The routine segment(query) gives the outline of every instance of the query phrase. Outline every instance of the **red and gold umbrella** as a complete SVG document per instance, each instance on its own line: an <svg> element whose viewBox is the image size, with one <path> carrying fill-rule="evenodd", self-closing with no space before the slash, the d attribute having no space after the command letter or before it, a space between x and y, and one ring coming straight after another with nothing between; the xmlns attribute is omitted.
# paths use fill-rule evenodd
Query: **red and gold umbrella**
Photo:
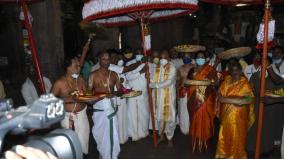
<svg viewBox="0 0 284 159"><path fill-rule="evenodd" d="M147 23L176 17L194 12L198 9L198 0L90 0L84 4L82 13L83 17L83 21L92 22L98 23L105 26L118 26L135 24L136 22L140 22L141 31L142 45L143 51L145 56L147 56L146 52L150 49L149 45L150 41L149 35L145 36L145 23ZM149 87L150 78L149 77L149 67L147 63L146 65L147 90L149 97L149 104L152 122L153 128L153 138L155 146L157 146L157 135L155 127L152 97L150 88Z"/></svg>

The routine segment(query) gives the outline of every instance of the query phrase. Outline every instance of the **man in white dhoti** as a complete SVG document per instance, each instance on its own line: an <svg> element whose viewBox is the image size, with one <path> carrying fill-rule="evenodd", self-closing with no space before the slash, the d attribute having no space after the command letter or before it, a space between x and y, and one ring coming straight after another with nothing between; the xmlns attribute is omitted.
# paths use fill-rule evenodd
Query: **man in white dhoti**
<svg viewBox="0 0 284 159"><path fill-rule="evenodd" d="M170 59L169 54L167 50L165 50L161 52L160 59L160 69L159 71L155 71L154 77L155 81L150 82L150 87L158 90L157 96L156 101L157 99L157 107L156 114L155 116L158 122L158 125L159 133L161 137L159 141L162 141L164 137L165 134L167 138L169 142L168 141L168 146L172 146L172 140L174 133L176 125L175 121L176 113L175 107L176 103L176 68L169 61Z"/></svg>
<svg viewBox="0 0 284 159"><path fill-rule="evenodd" d="M120 82L123 87L127 89L131 88L130 87L127 82L126 77L126 73L131 71L137 68L141 63L141 61L133 64L129 66L123 66L124 62L122 59L122 55L121 57L118 53L113 52L112 54L111 52L111 63L108 69L117 73L120 79ZM119 97L118 96L116 101L119 108L118 111L117 115L118 123L118 132L120 143L121 144L122 144L126 143L129 137L128 132L128 118L127 113L128 111L127 102L126 98L122 98Z"/></svg>
<svg viewBox="0 0 284 159"><path fill-rule="evenodd" d="M149 133L148 129L149 125L149 111L148 102L147 85L145 75L145 64L141 64L139 67L134 70L127 73L126 74L126 78L130 88L137 91L142 91L142 95L133 98L129 98L127 103L128 107L128 132L133 141L136 141L142 138L145 138ZM124 55L127 60L126 66L128 66L139 61L143 58L143 55L139 54L138 53L134 59L133 57L133 53L131 57L130 54L132 53L128 51L124 51Z"/></svg>
<svg viewBox="0 0 284 159"><path fill-rule="evenodd" d="M84 155L85 157L88 153L89 143L89 138L90 130L89 123L86 112L86 104L76 102L70 94L76 91L85 91L85 84L84 80L80 75L80 71L84 61L84 58L89 49L90 41L88 41L84 46L82 55L80 59L76 57L68 57L64 62L64 68L65 74L60 77L54 84L52 89L52 93L57 97L64 99L64 107L66 112L65 114L65 118L61 121L61 125L63 128L70 129L74 130L78 136L81 144Z"/></svg>
<svg viewBox="0 0 284 159"><path fill-rule="evenodd" d="M116 104L117 102L115 97L111 95L114 91L114 89L120 90L121 86L118 75L114 72L109 70L110 60L110 56L108 52L104 52L99 55L99 59L100 67L99 69L91 73L89 79L89 89L95 93L106 93L109 95L105 98L94 105L94 109L95 111L93 115L94 127L93 125L92 132L95 140L97 144L97 148L102 158L103 159L117 159L120 151L120 146L119 142L117 117L116 115L119 108Z"/></svg>
<svg viewBox="0 0 284 159"><path fill-rule="evenodd" d="M61 76L54 84L52 90L52 92L55 96L63 99L65 103L64 105L66 113L65 114L65 118L61 121L61 125L63 128L70 129L74 130L78 136L81 143L82 149L84 154L87 155L88 153L89 134L90 132L89 123L86 112L86 105L82 103L77 103L70 94L75 91L84 91L85 89L85 83L82 77L80 75L79 77L80 70L80 66L79 61L75 56L74 58L70 57L72 58L67 58L64 63L65 69L65 75Z"/></svg>

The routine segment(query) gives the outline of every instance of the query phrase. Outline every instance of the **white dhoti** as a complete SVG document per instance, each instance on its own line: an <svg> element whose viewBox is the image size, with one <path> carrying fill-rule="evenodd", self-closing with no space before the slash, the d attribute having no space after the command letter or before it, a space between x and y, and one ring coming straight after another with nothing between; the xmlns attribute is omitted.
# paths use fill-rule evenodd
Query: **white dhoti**
<svg viewBox="0 0 284 159"><path fill-rule="evenodd" d="M120 151L120 147L118 134L117 127L117 119L116 115L117 111L117 106L109 99L105 98L94 105L95 112L93 114L92 118L94 122L94 127L93 125L92 131L94 138L97 144L97 148L102 158L103 159L117 159Z"/></svg>
<svg viewBox="0 0 284 159"><path fill-rule="evenodd" d="M181 132L186 135L189 133L189 128L190 124L189 119L189 115L187 107L187 96L184 97L179 99L178 105L178 109L179 123Z"/></svg>
<svg viewBox="0 0 284 159"><path fill-rule="evenodd" d="M147 81L145 77L145 73L140 74L140 71L145 67L144 63L137 68L131 72L130 72L126 74L126 78L128 82L130 88L137 91L141 91L143 92L141 96L130 98L128 99L127 103L128 109L127 107L128 115L128 131L129 137L131 137L133 141L136 141L142 138L145 138L149 133L148 128L149 130L149 107L147 89ZM133 62L128 62L127 66L128 65L129 65Z"/></svg>
<svg viewBox="0 0 284 159"><path fill-rule="evenodd" d="M61 121L61 126L64 128L69 129L69 119L71 114L73 118L75 131L78 136L79 139L81 144L82 150L84 154L88 154L89 139L90 129L89 122L87 117L86 110L88 108L84 108L82 111L75 113L66 112L65 114L65 118Z"/></svg>
<svg viewBox="0 0 284 159"><path fill-rule="evenodd" d="M123 144L127 142L129 136L128 135L128 125L127 112L127 108L126 99L125 98L121 99L119 98L117 99L118 111L117 115L118 125L118 132L120 144Z"/></svg>
<svg viewBox="0 0 284 159"><path fill-rule="evenodd" d="M128 99L128 105L127 103L128 109L127 108L128 114L128 133L134 142L135 141L139 140L139 139L147 137L149 133L148 129L149 127L149 115L148 100L148 96L144 94L141 95L141 96Z"/></svg>

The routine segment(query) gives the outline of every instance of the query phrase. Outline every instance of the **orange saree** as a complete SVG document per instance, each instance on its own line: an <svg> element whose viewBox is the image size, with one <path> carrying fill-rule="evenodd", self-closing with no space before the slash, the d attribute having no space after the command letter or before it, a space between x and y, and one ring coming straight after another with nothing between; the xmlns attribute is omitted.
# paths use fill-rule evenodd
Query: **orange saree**
<svg viewBox="0 0 284 159"><path fill-rule="evenodd" d="M194 152L198 143L199 152L204 148L207 148L207 140L211 138L213 135L214 130L214 126L213 122L215 115L214 108L216 93L216 91L213 86L191 86L187 89L188 91L188 110L190 114L190 129L189 131L192 138L193 150ZM189 71L188 79L199 80L217 80L217 72L212 66L208 65L204 65L202 69L196 72Z"/></svg>
<svg viewBox="0 0 284 159"><path fill-rule="evenodd" d="M235 159L247 159L247 155L245 150L247 134L248 130L252 125L254 121L253 100L250 105L238 106L231 104L221 104L220 109L219 116L221 124L220 125L219 136L216 154L216 158L221 159L228 159L226 158ZM219 88L219 92L221 96L226 97L248 97L253 98L253 92L249 82L245 77L241 77L240 81L232 82L232 76L227 76L226 78Z"/></svg>

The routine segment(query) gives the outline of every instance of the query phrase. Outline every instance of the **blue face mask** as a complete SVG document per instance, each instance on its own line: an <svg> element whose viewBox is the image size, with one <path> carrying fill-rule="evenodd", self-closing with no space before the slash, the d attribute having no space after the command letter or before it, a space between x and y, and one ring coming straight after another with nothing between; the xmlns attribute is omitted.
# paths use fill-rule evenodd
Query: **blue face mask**
<svg viewBox="0 0 284 159"><path fill-rule="evenodd" d="M268 57L272 58L272 53L270 51L268 54Z"/></svg>
<svg viewBox="0 0 284 159"><path fill-rule="evenodd" d="M282 59L272 59L272 63L275 64L280 64L282 61Z"/></svg>
<svg viewBox="0 0 284 159"><path fill-rule="evenodd" d="M196 64L200 66L204 65L206 61L204 58L197 58L196 60Z"/></svg>
<svg viewBox="0 0 284 159"><path fill-rule="evenodd" d="M188 57L184 57L183 59L183 63L186 64L187 64L191 63L191 59Z"/></svg>

